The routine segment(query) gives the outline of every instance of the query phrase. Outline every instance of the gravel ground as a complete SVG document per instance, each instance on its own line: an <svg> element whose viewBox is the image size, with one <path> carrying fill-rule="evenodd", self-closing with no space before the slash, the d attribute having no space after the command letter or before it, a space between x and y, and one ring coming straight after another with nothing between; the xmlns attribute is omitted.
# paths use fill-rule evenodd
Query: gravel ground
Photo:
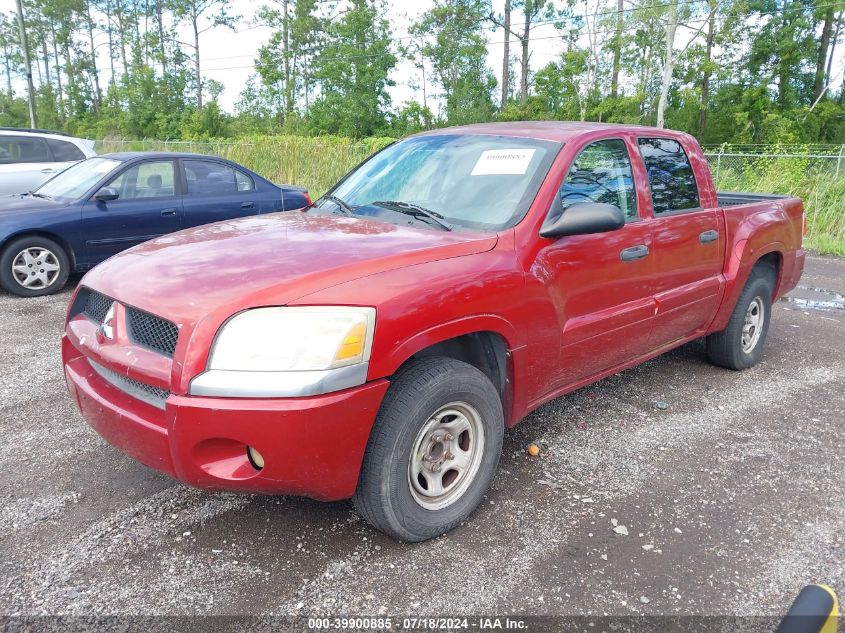
<svg viewBox="0 0 845 633"><path fill-rule="evenodd" d="M48 298L21 300L0 294L0 431L7 439L0 444L0 615L205 614L448 614L461 613L611 615L658 614L781 615L804 583L825 582L845 592L845 298L845 261L810 257L801 287L777 304L763 363L740 374L709 366L698 342L545 405L507 434L499 475L486 501L466 525L439 539L419 545L401 545L369 528L346 503L323 504L305 499L217 494L190 489L140 465L106 444L81 420L63 385L58 339L70 291ZM533 459L524 450L531 441L540 444L541 454Z"/></svg>

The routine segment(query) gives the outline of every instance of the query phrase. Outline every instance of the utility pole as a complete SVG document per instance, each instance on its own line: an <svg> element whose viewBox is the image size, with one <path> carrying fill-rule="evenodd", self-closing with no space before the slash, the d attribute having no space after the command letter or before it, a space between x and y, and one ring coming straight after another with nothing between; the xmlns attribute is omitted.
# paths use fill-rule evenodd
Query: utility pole
<svg viewBox="0 0 845 633"><path fill-rule="evenodd" d="M17 0L17 16L20 44L24 56L25 72L27 80L30 123L32 128L37 128L37 122L35 106L30 54L26 33L22 4L22 0Z"/></svg>
<svg viewBox="0 0 845 633"><path fill-rule="evenodd" d="M505 0L504 17L504 40L503 65L501 87L501 103L500 110L506 109L509 93L510 65L510 52L509 48L511 33L511 0Z"/></svg>

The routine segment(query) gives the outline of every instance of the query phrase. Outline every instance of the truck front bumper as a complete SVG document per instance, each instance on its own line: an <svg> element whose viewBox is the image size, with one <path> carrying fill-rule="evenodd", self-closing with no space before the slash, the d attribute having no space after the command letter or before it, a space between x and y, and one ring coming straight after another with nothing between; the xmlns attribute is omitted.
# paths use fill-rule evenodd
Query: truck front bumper
<svg viewBox="0 0 845 633"><path fill-rule="evenodd" d="M375 417L389 383L381 380L331 394L300 398L256 399L222 398L168 395L160 407L138 398L108 380L63 336L62 348L66 382L85 420L107 441L141 463L195 487L263 493L301 495L327 501L348 498L355 492L364 453ZM247 455L247 447L253 447L263 458L264 466L258 469Z"/></svg>

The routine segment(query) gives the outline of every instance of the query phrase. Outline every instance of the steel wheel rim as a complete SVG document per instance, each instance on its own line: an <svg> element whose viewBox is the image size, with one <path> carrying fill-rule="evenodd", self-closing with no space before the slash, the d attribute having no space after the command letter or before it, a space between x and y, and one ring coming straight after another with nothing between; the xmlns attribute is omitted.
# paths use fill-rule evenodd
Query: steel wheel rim
<svg viewBox="0 0 845 633"><path fill-rule="evenodd" d="M29 247L19 252L12 260L12 275L16 282L23 288L33 290L45 289L54 284L61 271L61 266L57 257L51 250L41 247Z"/></svg>
<svg viewBox="0 0 845 633"><path fill-rule="evenodd" d="M742 349L744 353L750 353L756 346L761 336L762 332L765 315L765 306L761 298L758 296L751 301L746 312L742 333Z"/></svg>
<svg viewBox="0 0 845 633"><path fill-rule="evenodd" d="M424 424L415 439L409 461L408 472L408 483L411 494L417 504L427 510L439 510L452 504L462 496L473 482L479 470L483 456L485 437L480 415L475 408L463 402L452 402L438 409Z"/></svg>

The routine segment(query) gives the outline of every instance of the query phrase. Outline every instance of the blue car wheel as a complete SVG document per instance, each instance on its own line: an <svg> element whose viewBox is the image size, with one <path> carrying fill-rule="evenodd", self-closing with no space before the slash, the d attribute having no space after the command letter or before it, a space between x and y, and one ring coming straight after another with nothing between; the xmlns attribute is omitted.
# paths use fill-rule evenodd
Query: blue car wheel
<svg viewBox="0 0 845 633"><path fill-rule="evenodd" d="M12 294L23 297L32 297L52 294L62 289L67 281L70 270L70 260L64 249L54 241L40 236L25 236L12 241L3 250L0 260L0 284L4 289Z"/></svg>

